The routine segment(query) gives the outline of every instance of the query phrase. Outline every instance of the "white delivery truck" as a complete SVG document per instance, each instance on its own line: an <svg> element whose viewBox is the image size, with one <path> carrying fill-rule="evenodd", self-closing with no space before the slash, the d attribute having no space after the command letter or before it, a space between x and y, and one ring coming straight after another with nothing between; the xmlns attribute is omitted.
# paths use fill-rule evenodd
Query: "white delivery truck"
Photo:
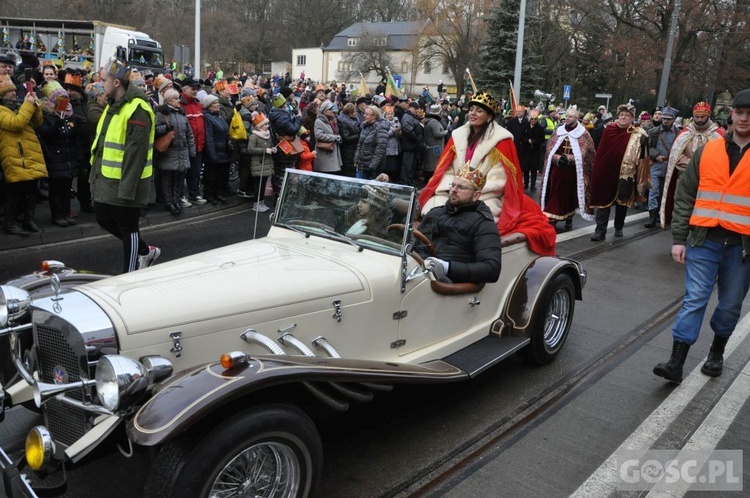
<svg viewBox="0 0 750 498"><path fill-rule="evenodd" d="M155 73L163 72L164 67L164 55L160 43L136 28L98 21L35 19L0 17L0 31L2 38L0 45L0 53L14 53L19 54L24 51L34 53L43 64L46 59L67 67L99 69L110 57L116 57L143 71L149 70Z"/></svg>

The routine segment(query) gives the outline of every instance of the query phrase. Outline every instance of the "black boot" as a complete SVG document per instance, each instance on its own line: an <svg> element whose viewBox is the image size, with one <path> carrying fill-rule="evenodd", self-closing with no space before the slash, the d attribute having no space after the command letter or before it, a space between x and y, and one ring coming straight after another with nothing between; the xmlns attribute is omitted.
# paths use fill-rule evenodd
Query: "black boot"
<svg viewBox="0 0 750 498"><path fill-rule="evenodd" d="M707 376L716 377L721 375L723 368L723 354L729 338L716 335L715 336L706 361L701 368L701 372Z"/></svg>
<svg viewBox="0 0 750 498"><path fill-rule="evenodd" d="M36 201L31 201L26 203L25 216L22 225L23 229L33 233L37 233L41 231L35 221Z"/></svg>
<svg viewBox="0 0 750 498"><path fill-rule="evenodd" d="M646 228L654 228L659 227L659 213L658 209L649 210L650 218L649 222L645 223L644 226Z"/></svg>
<svg viewBox="0 0 750 498"><path fill-rule="evenodd" d="M5 233L24 237L29 236L29 232L21 227L18 221L19 203L20 199L16 196L11 196L9 195L6 203L5 226Z"/></svg>
<svg viewBox="0 0 750 498"><path fill-rule="evenodd" d="M680 384L682 380L683 372L683 366L690 348L689 344L675 340L673 344L672 354L670 360L666 363L657 364L652 371L656 375L664 378L675 383Z"/></svg>

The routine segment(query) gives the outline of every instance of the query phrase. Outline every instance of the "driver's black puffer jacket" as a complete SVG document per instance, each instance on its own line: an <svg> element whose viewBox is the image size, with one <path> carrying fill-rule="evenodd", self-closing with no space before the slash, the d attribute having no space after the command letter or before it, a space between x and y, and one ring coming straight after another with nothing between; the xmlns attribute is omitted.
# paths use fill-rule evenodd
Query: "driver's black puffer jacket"
<svg viewBox="0 0 750 498"><path fill-rule="evenodd" d="M478 201L466 205L454 206L448 203L430 210L420 224L419 229L431 242L435 249L437 258L449 262L448 278L457 283L485 283L498 281L501 269L501 239L491 212L484 202ZM415 249L424 258L431 256L425 247L420 246Z"/></svg>

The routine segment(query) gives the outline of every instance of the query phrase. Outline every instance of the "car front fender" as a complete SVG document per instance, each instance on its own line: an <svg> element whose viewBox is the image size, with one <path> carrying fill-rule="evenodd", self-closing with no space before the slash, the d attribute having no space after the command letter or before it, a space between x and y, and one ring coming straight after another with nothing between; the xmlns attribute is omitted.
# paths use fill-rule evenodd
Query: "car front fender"
<svg viewBox="0 0 750 498"><path fill-rule="evenodd" d="M168 380L139 410L127 425L128 436L134 443L149 446L160 444L185 431L221 407L233 401L263 389L286 384L304 382L323 382L404 384L453 382L468 379L467 372L441 361L434 361L420 365L401 363L298 356L253 356L246 365L226 370L217 362L187 370Z"/></svg>

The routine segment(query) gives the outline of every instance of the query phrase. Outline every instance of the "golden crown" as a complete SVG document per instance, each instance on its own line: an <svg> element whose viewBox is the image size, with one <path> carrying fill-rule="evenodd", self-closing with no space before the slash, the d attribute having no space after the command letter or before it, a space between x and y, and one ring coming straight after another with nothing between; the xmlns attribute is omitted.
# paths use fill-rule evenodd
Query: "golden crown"
<svg viewBox="0 0 750 498"><path fill-rule="evenodd" d="M497 114L498 108L498 101L491 95L487 92L482 91L477 93L470 99L469 104L477 104L485 108L494 114Z"/></svg>
<svg viewBox="0 0 750 498"><path fill-rule="evenodd" d="M456 174L456 178L462 178L468 181L478 190L482 190L486 183L486 176L477 168L471 168L469 161L460 168Z"/></svg>

